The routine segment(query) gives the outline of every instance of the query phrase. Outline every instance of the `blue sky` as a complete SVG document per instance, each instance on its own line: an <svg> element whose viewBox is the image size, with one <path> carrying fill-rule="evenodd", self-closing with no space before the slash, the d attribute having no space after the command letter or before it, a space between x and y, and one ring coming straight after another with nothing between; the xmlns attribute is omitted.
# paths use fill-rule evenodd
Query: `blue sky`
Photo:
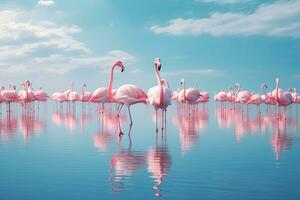
<svg viewBox="0 0 300 200"><path fill-rule="evenodd" d="M108 77L107 70L112 62L118 58L122 59L126 66L126 72L116 74L115 87L123 83L134 83L146 90L155 84L153 69L153 58L160 56L163 64L162 74L171 84L173 89L179 88L179 78L185 78L190 85L197 82L200 87L213 93L239 81L244 89L259 91L261 82L267 82L270 88L274 87L274 80L277 76L281 79L283 88L294 87L300 88L300 0L287 1L223 0L142 0L130 1L116 0L112 1L106 0L67 0L63 1L53 0L0 0L0 84L6 85L12 82L16 83L18 87L23 80L31 79L36 88L42 86L51 92L68 87L70 81L74 81L75 87L79 89L83 82L87 83L90 90L106 85Z"/></svg>

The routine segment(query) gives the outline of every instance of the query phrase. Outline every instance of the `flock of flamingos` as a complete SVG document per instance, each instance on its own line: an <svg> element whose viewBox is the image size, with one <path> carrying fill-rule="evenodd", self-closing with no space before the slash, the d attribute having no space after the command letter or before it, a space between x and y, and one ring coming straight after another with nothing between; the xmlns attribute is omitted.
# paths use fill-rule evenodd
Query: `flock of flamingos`
<svg viewBox="0 0 300 200"><path fill-rule="evenodd" d="M178 102L183 109L192 109L198 104L208 102L210 98L207 91L199 91L196 85L186 89L185 79L181 79L181 84L183 88L172 92L166 79L161 79L160 72L162 65L159 57L154 60L154 69L157 85L149 89L147 93L134 84L125 84L116 89L113 89L114 69L119 68L123 72L125 68L122 61L118 60L111 66L110 71L109 82L107 87L101 87L92 92L86 91L86 84L83 84L81 94L73 90L73 85L71 82L71 89L55 93L50 96L41 88L37 91L33 91L31 82L28 80L22 84L23 89L17 93L15 85L10 85L10 89L1 88L0 97L0 103L7 103L7 112L10 113L12 103L21 103L23 109L30 109L30 103L35 101L40 102L47 101L49 97L62 107L64 103L67 103L67 108L70 109L72 103L78 102L82 102L83 106L87 103L97 103L102 105L102 112L104 112L105 104L114 104L118 118L124 105L127 107L130 119L130 128L132 125L131 106L139 103L150 104L154 107L155 111L156 132L158 132L157 122L159 109L161 112L162 131L166 125L166 112L172 101ZM221 91L215 94L214 100L226 105L228 102L232 107L240 106L243 110L243 105L256 105L259 113L261 104L273 105L285 108L292 104L300 104L300 97L294 87L294 91L289 90L285 91L279 88L279 79L276 77L276 88L272 91L266 93L267 84L261 86L262 95L257 93L247 91L242 89L238 82L235 86L237 90L234 92L232 87L228 87L228 91ZM120 126L119 135L123 135Z"/></svg>
<svg viewBox="0 0 300 200"><path fill-rule="evenodd" d="M0 97L0 106L6 102L7 117L2 121L0 114L0 137L4 133L10 135L17 131L18 121L12 114L18 104L22 104L21 115L19 122L21 130L26 141L31 133L41 133L47 123L39 118L39 112L35 112L34 102L44 102L50 99L56 102L56 109L52 116L53 122L57 125L66 125L72 132L79 124L84 132L85 123L91 120L91 114L86 109L86 104L95 103L99 117L99 128L93 136L94 147L102 151L106 151L107 147L115 133L119 133L119 136L123 135L120 124L127 118L121 111L124 106L128 109L130 120L130 126L128 135L130 140L128 148L118 147L122 149L112 156L110 163L110 178L113 189L119 190L125 178L144 165L148 165L148 170L155 182L153 187L156 196L160 196L160 186L171 167L171 156L168 151L165 136L161 145L156 144L156 148L151 148L148 153L135 152L132 148L130 136L132 121L130 107L137 103L150 104L156 109L153 118L158 133L158 121L161 121L162 133L166 130L166 112L172 101L177 103L177 108L172 118L173 123L179 131L181 152L185 153L197 143L200 131L208 126L209 114L207 106L197 107L198 104L206 105L210 98L208 92L198 90L196 85L187 89L184 79L181 80L182 88L172 92L166 79L162 79L159 72L162 66L158 57L154 61L154 69L157 85L149 89L148 94L137 86L130 84L121 85L118 89L113 89L114 69L118 68L123 72L125 68L121 61L117 61L111 66L108 86L99 88L92 92L86 91L86 84L83 85L81 93L74 91L72 82L70 89L64 91L56 92L50 96L41 88L35 92L32 88L32 83L27 80L22 84L23 89L17 93L15 85L10 85L10 89L1 88ZM294 136L286 134L286 130L291 128L297 131L297 119L285 113L290 111L291 105L300 103L300 97L295 89L285 91L279 88L279 79L276 79L276 88L272 91L266 93L267 85L262 83L261 89L262 95L241 89L240 83L235 85L236 91L230 86L227 91L221 91L215 94L214 100L221 103L216 105L215 114L219 128L234 129L235 137L238 143L246 134L266 133L267 128L272 134L270 141L278 161L281 151L291 147L295 140ZM253 118L250 112L243 112L244 105L248 108L250 104L257 106L257 111ZM76 107L75 102L82 102L82 112L79 120L76 116ZM260 104L267 104L267 110L265 115L261 115ZM281 107L285 108L283 113L275 110ZM158 110L162 111L159 115Z"/></svg>

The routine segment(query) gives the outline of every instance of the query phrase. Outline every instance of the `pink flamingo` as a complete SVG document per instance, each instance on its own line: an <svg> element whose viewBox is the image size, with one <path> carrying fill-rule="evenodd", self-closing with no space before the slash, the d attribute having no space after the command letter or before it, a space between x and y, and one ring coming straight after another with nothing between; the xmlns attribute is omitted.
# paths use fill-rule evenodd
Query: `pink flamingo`
<svg viewBox="0 0 300 200"><path fill-rule="evenodd" d="M258 107L258 111L260 114L260 107L261 103L265 102L264 101L260 94L256 93L255 93L251 95L249 100L248 100L247 104L252 104L257 106ZM265 89L264 88L264 84L261 85L261 90Z"/></svg>
<svg viewBox="0 0 300 200"><path fill-rule="evenodd" d="M196 103L205 103L209 101L209 95L207 91L199 91L200 95L201 96L197 99ZM198 86L196 82L195 84L195 88L199 87Z"/></svg>
<svg viewBox="0 0 300 200"><path fill-rule="evenodd" d="M63 94L65 98L65 101L68 101L69 97L69 95L73 90L73 82L72 81L70 82L71 88L64 91Z"/></svg>
<svg viewBox="0 0 300 200"><path fill-rule="evenodd" d="M201 96L202 98L202 96L199 91L195 88L194 87L186 89L185 82L185 80L183 79L181 79L181 84L183 85L183 89L180 91L178 100L179 100L180 103L195 104L199 103L197 101Z"/></svg>
<svg viewBox="0 0 300 200"><path fill-rule="evenodd" d="M27 80L26 82L22 84L23 86L23 90L22 90L18 93L19 97L19 100L24 103L26 104L31 102L35 100L35 97L33 92L31 91L33 90L29 90L30 85L31 85L30 81Z"/></svg>
<svg viewBox="0 0 300 200"><path fill-rule="evenodd" d="M171 90L167 87L162 85L162 82L167 82L163 79L163 81L162 80L159 73L161 66L160 58L156 58L154 61L154 69L157 81L157 86L155 86L149 89L148 92L148 97L147 102L153 106L155 110L156 114L156 132L158 132L157 123L157 111L160 109L162 112L162 120L164 120L164 122L162 124L162 130L163 130L165 125L164 124L166 121L166 114L167 108L170 104L171 106L171 98L172 94Z"/></svg>
<svg viewBox="0 0 300 200"><path fill-rule="evenodd" d="M249 91L241 90L241 87L239 83L236 83L235 87L237 87L237 91L235 95L236 101L236 103L242 103L242 104L246 103L250 100L251 94Z"/></svg>
<svg viewBox="0 0 300 200"><path fill-rule="evenodd" d="M284 92L283 90L279 88L279 80L280 79L276 78L276 97L277 105L280 106L281 106L285 107L291 104L292 102L292 97L290 93L288 92Z"/></svg>
<svg viewBox="0 0 300 200"><path fill-rule="evenodd" d="M180 91L179 87L177 90L172 93L171 100L176 101L178 100L178 95Z"/></svg>
<svg viewBox="0 0 300 200"><path fill-rule="evenodd" d="M83 89L87 87L88 86L84 83L82 87L82 94L80 96L80 101L84 102L88 102L91 98L92 97L92 93L88 91L86 91Z"/></svg>
<svg viewBox="0 0 300 200"><path fill-rule="evenodd" d="M224 102L228 100L227 93L223 91L218 92L216 95L215 93L214 100L217 101Z"/></svg>
<svg viewBox="0 0 300 200"><path fill-rule="evenodd" d="M125 106L126 104L130 118L130 127L131 127L133 123L130 108L131 106L138 103L146 103L147 98L148 98L146 93L143 90L132 84L125 84L119 87L116 92L114 96L113 95L112 89L113 77L113 71L116 66L120 67L123 72L125 68L123 65L122 61L119 60L115 62L111 68L109 85L108 88L108 94L109 100L115 102L119 103L120 107L119 105L117 109L118 116L121 111L124 104ZM120 126L120 131L119 135L123 135L123 134Z"/></svg>
<svg viewBox="0 0 300 200"><path fill-rule="evenodd" d="M262 85L262 89L261 87L263 95L260 97L263 99L264 103L272 105L276 105L277 103L275 99L276 98L272 98L272 94L271 92L267 93L266 92L265 90L267 87L266 83L263 83Z"/></svg>
<svg viewBox="0 0 300 200"><path fill-rule="evenodd" d="M5 89L1 91L1 96L3 97L4 103L5 101L8 105L8 112L10 113L11 110L10 105L13 102L18 102L19 98L17 91L16 93L16 89L15 85L10 85L10 89Z"/></svg>
<svg viewBox="0 0 300 200"><path fill-rule="evenodd" d="M49 97L47 93L41 88L43 87L40 87L39 90L38 90L34 92L34 96L37 101L47 101L48 97Z"/></svg>
<svg viewBox="0 0 300 200"><path fill-rule="evenodd" d="M227 97L227 101L233 103L235 102L235 95L233 91L233 89L230 85L228 88Z"/></svg>
<svg viewBox="0 0 300 200"><path fill-rule="evenodd" d="M292 94L293 99L293 103L295 103L299 104L300 102L300 95L299 97L296 89L297 88L294 88L294 92Z"/></svg>

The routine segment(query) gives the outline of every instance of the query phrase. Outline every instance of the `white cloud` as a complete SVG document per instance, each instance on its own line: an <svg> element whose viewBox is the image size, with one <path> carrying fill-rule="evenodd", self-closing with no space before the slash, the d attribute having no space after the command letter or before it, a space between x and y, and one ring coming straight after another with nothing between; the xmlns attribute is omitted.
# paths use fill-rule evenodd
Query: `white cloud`
<svg viewBox="0 0 300 200"><path fill-rule="evenodd" d="M8 73L19 73L42 72L47 73L49 72L62 74L75 69L100 67L104 69L108 68L113 61L120 58L127 65L135 62L135 57L129 53L121 50L113 50L100 55L96 54L82 42L75 39L74 34L82 32L81 28L75 25L58 25L50 21L36 21L40 18L34 12L14 10L0 10L0 71Z"/></svg>
<svg viewBox="0 0 300 200"><path fill-rule="evenodd" d="M184 75L191 74L198 75L215 76L222 76L224 73L224 71L208 68L204 68L206 69L199 69L183 70L170 71L160 72L164 75L172 75L170 76L179 75Z"/></svg>
<svg viewBox="0 0 300 200"><path fill-rule="evenodd" d="M198 1L206 3L210 3L223 4L231 4L244 3L249 1L251 0L195 0Z"/></svg>
<svg viewBox="0 0 300 200"><path fill-rule="evenodd" d="M270 4L262 4L252 13L235 13L231 12L221 13L217 12L213 13L207 18L191 18L187 19L179 18L170 20L166 26L154 25L150 27L150 30L158 34L181 35L195 35L208 34L214 36L224 36L237 35L246 36L253 35L276 36L288 36L296 38L300 38L300 0L291 0L289 1L280 1Z"/></svg>
<svg viewBox="0 0 300 200"><path fill-rule="evenodd" d="M46 6L50 6L54 4L55 2L52 0L39 0L38 3L38 5Z"/></svg>

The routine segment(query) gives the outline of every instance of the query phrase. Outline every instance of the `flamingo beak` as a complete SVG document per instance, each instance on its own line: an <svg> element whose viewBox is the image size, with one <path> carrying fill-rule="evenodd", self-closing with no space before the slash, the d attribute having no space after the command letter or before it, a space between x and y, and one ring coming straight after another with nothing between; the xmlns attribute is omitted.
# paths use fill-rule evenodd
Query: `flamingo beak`
<svg viewBox="0 0 300 200"><path fill-rule="evenodd" d="M124 70L124 66L121 70L122 73Z"/></svg>
<svg viewBox="0 0 300 200"><path fill-rule="evenodd" d="M158 67L159 72L161 70L161 66L162 66L159 62Z"/></svg>

